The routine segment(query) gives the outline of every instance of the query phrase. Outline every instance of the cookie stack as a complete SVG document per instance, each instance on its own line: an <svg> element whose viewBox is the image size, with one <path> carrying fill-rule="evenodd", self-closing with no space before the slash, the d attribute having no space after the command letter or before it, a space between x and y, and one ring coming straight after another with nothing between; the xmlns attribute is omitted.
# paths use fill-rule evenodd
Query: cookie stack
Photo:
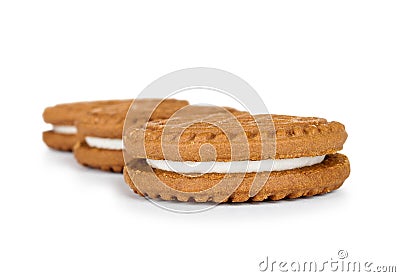
<svg viewBox="0 0 400 277"><path fill-rule="evenodd" d="M344 126L338 122L329 122L323 118L279 115L259 115L253 116L247 113L231 114L208 115L206 120L194 114L190 117L177 117L170 120L161 120L149 122L146 127L135 128L126 134L126 150L131 154L124 171L126 181L133 191L141 195L156 199L203 202L235 202L273 200L285 198L295 198L326 193L339 188L351 172L347 157L336 152L342 149L347 136ZM201 148L206 144L215 150L202 153ZM168 138L161 143L163 137Z"/></svg>
<svg viewBox="0 0 400 277"><path fill-rule="evenodd" d="M121 173L124 165L124 161L122 151L122 134L125 118L129 108L134 100L110 100L108 101L80 102L74 103L62 104L46 108L43 114L43 118L46 123L52 124L52 130L43 132L43 141L51 148L64 151L73 151L76 159L82 165L106 171L118 172ZM165 119L184 106L188 105L188 102L183 100L167 99L162 101L159 99L141 99L136 101L138 101L144 112L160 103L154 113L153 119Z"/></svg>
<svg viewBox="0 0 400 277"><path fill-rule="evenodd" d="M46 108L43 113L43 118L45 122L52 125L52 129L43 133L43 141L51 148L63 151L72 151L74 146L77 141L77 131L76 122L85 117L87 113L93 109L97 109L103 107L124 104L130 104L133 100L109 100L107 101L77 102L75 103L61 104Z"/></svg>
<svg viewBox="0 0 400 277"><path fill-rule="evenodd" d="M82 165L107 171L124 172L125 181L133 191L140 195L154 199L202 202L236 202L274 200L323 194L338 189L350 174L349 159L344 155L338 153L348 137L344 125L334 121L330 122L322 118L264 114L256 115L226 107L191 106L187 101L171 99L141 99L135 101L136 110L133 116L130 109L133 100L120 100L84 102L57 105L45 109L43 116L45 122L52 124L54 129L43 133L43 140L49 147L64 151L73 151L76 159Z"/></svg>

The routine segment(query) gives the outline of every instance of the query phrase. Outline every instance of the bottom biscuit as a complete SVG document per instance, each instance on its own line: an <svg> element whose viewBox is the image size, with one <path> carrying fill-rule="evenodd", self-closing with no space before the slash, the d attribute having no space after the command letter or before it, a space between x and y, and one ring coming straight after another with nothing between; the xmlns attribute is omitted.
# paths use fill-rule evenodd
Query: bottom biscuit
<svg viewBox="0 0 400 277"><path fill-rule="evenodd" d="M250 201L277 200L285 198L296 198L326 193L338 189L343 183L350 173L350 166L348 158L344 155L340 154L335 154L331 155L327 155L324 161L319 164L307 167L285 171L238 174L221 174L211 173L195 177L185 176L172 172L155 169L151 169L143 160L137 160L132 162L124 168L124 177L126 182L135 193L155 199L203 202L241 202ZM257 191L251 192L254 178L260 178L265 181ZM226 184L236 184L232 190L217 185L222 179L226 180ZM134 184L136 181L140 186ZM130 176L134 179L134 183Z"/></svg>
<svg viewBox="0 0 400 277"><path fill-rule="evenodd" d="M121 150L112 150L89 147L86 143L82 142L77 142L74 148L74 155L76 159L80 164L93 168L100 169L104 171L109 171L118 173L122 173L124 164L123 154Z"/></svg>
<svg viewBox="0 0 400 277"><path fill-rule="evenodd" d="M45 131L47 132L43 132L42 137L43 141L45 142L48 147L58 150L63 151L72 151L75 144L77 140L77 136L74 134L64 134L56 133L53 131Z"/></svg>

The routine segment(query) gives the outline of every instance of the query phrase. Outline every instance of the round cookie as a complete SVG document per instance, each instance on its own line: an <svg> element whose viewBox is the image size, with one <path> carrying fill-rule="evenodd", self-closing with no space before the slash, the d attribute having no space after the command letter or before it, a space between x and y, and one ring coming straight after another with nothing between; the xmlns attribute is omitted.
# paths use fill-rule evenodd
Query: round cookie
<svg viewBox="0 0 400 277"><path fill-rule="evenodd" d="M44 109L43 118L45 122L53 125L53 129L48 131L43 132L42 137L47 146L54 149L64 151L72 151L74 145L77 141L77 131L75 126L75 122L86 114L90 109L121 103L131 103L133 100L106 100L102 101L80 102L60 104Z"/></svg>
<svg viewBox="0 0 400 277"><path fill-rule="evenodd" d="M346 156L338 154L347 138L344 125L338 122L329 122L323 118L279 115L251 115L247 113L240 113L230 117L224 114L212 115L203 121L195 115L151 122L144 128L132 128L124 140L128 161L124 169L125 181L135 193L153 198L167 200L206 202L226 202L261 201L266 199L277 200L284 198L295 198L325 193L339 188L350 174L350 165ZM200 151L204 145L212 146L213 151ZM192 166L189 170L187 164ZM243 151L232 151L238 149Z"/></svg>

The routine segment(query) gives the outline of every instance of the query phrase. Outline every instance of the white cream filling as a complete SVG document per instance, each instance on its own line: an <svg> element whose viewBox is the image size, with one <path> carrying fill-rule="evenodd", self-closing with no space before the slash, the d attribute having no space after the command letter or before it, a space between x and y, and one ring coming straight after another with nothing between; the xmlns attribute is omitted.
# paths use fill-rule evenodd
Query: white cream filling
<svg viewBox="0 0 400 277"><path fill-rule="evenodd" d="M75 126L69 125L53 125L53 132L61 134L76 134L77 132L77 128Z"/></svg>
<svg viewBox="0 0 400 277"><path fill-rule="evenodd" d="M116 150L122 150L123 142L122 144L122 139L110 138L104 138L87 136L85 139L86 143L91 147L99 148L103 149Z"/></svg>
<svg viewBox="0 0 400 277"><path fill-rule="evenodd" d="M325 155L321 156L305 157L286 159L270 159L258 161L243 161L221 162L199 162L187 161L183 162L164 160L157 160L147 159L147 163L153 168L184 174L199 173L199 174L210 173L249 173L254 172L277 171L287 170L310 166L320 163L325 159Z"/></svg>

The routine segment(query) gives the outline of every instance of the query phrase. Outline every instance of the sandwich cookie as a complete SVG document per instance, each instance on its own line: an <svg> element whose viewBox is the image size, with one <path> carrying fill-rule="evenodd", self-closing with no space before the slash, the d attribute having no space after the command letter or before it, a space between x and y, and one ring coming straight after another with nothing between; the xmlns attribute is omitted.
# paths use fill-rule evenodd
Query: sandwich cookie
<svg viewBox="0 0 400 277"><path fill-rule="evenodd" d="M251 115L247 113L239 113L232 116L221 114L214 114L203 118L189 117L175 117L168 120L161 120L150 122L144 128L133 128L126 133L124 143L129 160L124 169L125 181L135 193L155 199L203 202L234 202L275 200L322 194L338 189L350 174L349 160L345 155L336 153L341 150L347 137L344 125L338 122L329 122L323 118L280 115Z"/></svg>
<svg viewBox="0 0 400 277"><path fill-rule="evenodd" d="M77 121L78 141L74 147L74 155L77 161L82 165L107 171L118 172L122 172L124 164L122 149L122 133L127 112L132 102L126 102L92 109L83 117ZM139 99L134 101L141 112L152 112L152 117L149 119L165 119L169 117L178 110L189 103L182 100L168 99L161 101L161 99ZM154 111L152 110L158 103L160 103ZM141 125L145 122L135 124Z"/></svg>
<svg viewBox="0 0 400 277"><path fill-rule="evenodd" d="M77 141L77 129L75 125L76 120L80 119L91 109L125 102L129 103L133 100L106 100L104 101L81 102L61 104L46 108L43 113L43 118L46 123L52 124L52 130L43 132L42 137L47 146L54 149L64 151L72 151L74 145Z"/></svg>

